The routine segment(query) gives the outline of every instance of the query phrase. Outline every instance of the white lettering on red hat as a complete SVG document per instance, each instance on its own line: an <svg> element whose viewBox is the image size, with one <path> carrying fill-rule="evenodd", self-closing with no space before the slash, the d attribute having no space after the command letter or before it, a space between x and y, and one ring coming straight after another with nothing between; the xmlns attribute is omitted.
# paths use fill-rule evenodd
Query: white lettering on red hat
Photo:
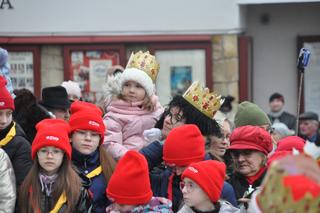
<svg viewBox="0 0 320 213"><path fill-rule="evenodd" d="M99 127L100 126L99 123L98 123L94 121L89 121L89 123L90 125Z"/></svg>
<svg viewBox="0 0 320 213"><path fill-rule="evenodd" d="M0 106L4 106L5 104L5 102L0 102Z"/></svg>
<svg viewBox="0 0 320 213"><path fill-rule="evenodd" d="M195 173L198 173L198 170L193 167L188 167L188 169Z"/></svg>
<svg viewBox="0 0 320 213"><path fill-rule="evenodd" d="M59 138L55 136L46 136L46 139L49 140L55 141L59 141Z"/></svg>

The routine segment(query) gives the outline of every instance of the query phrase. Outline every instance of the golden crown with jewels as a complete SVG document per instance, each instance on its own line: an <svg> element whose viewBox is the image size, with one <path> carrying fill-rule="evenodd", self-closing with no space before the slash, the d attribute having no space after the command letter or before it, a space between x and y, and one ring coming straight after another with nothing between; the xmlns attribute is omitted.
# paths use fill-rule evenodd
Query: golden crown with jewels
<svg viewBox="0 0 320 213"><path fill-rule="evenodd" d="M210 93L208 88L202 88L199 82L200 81L195 81L186 91L183 95L183 98L208 117L212 119L216 112L218 111L224 100L223 99L222 100L220 95L218 95L213 92Z"/></svg>
<svg viewBox="0 0 320 213"><path fill-rule="evenodd" d="M134 54L133 52L132 52L127 64L126 69L129 68L135 68L143 71L155 82L156 79L159 71L160 67L159 63L157 63L155 56L151 55L148 51L144 52L140 51Z"/></svg>
<svg viewBox="0 0 320 213"><path fill-rule="evenodd" d="M293 193L294 191L284 185L283 180L286 177L293 175L293 178L300 174L288 174L292 171L289 170L299 170L297 169L293 169L295 162L299 161L314 165L315 170L319 172L316 161L308 157L298 155L300 156L291 156L281 161L288 161L282 166L279 161L275 161L268 170L267 174L262 185L262 190L257 194L256 199L261 212L276 213L282 212L299 213L301 212L306 213L318 213L320 208L320 195L316 196L312 195L309 191L305 191L303 196L298 199L294 199ZM302 182L297 180L296 184L296 188L304 188L299 186L299 184L307 184L306 182Z"/></svg>

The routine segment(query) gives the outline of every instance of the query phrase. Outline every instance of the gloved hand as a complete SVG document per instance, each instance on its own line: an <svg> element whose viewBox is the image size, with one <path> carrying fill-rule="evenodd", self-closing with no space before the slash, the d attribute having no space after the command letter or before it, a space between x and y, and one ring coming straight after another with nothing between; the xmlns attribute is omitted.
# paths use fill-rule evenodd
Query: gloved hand
<svg viewBox="0 0 320 213"><path fill-rule="evenodd" d="M152 129L145 130L143 133L144 139L148 142L160 141L162 138L162 133L160 129L156 128L150 128Z"/></svg>

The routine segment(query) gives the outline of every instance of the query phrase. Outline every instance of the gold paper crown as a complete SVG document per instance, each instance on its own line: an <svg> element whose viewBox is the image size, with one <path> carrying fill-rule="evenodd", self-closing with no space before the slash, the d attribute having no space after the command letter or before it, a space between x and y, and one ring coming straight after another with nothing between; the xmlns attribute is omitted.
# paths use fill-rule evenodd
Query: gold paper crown
<svg viewBox="0 0 320 213"><path fill-rule="evenodd" d="M186 100L201 112L207 116L212 119L215 114L219 109L223 102L222 98L213 92L211 93L210 93L208 88L203 89L200 85L199 81L195 81L187 90L182 97Z"/></svg>
<svg viewBox="0 0 320 213"><path fill-rule="evenodd" d="M144 52L140 51L136 53L131 53L131 55L128 61L126 68L135 68L143 71L146 72L151 79L152 79L154 83L156 79L159 71L160 67L155 58L156 57L152 55L148 52L150 51Z"/></svg>
<svg viewBox="0 0 320 213"><path fill-rule="evenodd" d="M294 200L293 196L291 192L290 188L284 186L282 181L284 177L288 175L288 174L284 169L280 167L276 160L271 166L268 171L267 175L264 180L261 191L256 198L261 212L276 213L320 213L320 195L316 198L313 197L309 191L304 196L304 197L298 200ZM304 184L302 183L296 183L299 184ZM300 160L299 158L295 160Z"/></svg>

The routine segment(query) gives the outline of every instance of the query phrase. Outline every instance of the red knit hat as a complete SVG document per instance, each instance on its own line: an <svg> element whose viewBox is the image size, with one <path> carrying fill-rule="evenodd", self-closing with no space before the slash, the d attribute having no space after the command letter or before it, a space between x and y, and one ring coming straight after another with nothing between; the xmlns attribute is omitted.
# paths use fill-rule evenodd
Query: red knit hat
<svg viewBox="0 0 320 213"><path fill-rule="evenodd" d="M146 160L143 155L135 151L128 151L119 161L114 172L109 181L106 191L106 193L111 200L118 204L136 205L148 203L151 199L153 195L151 188L149 176L148 165Z"/></svg>
<svg viewBox="0 0 320 213"><path fill-rule="evenodd" d="M320 196L320 184L306 176L302 175L294 175L290 176L287 176L283 177L283 182L284 186L290 188L293 198L296 201L301 199L304 198L307 193L311 194L313 198L316 198Z"/></svg>
<svg viewBox="0 0 320 213"><path fill-rule="evenodd" d="M34 159L37 152L40 148L47 146L53 146L58 148L64 151L69 159L71 159L71 153L72 151L69 138L69 133L70 129L69 124L65 121L61 119L45 119L41 121L36 125L37 133L33 141L32 146L32 159Z"/></svg>
<svg viewBox="0 0 320 213"><path fill-rule="evenodd" d="M102 111L95 105L91 103L80 101L76 101L71 104L71 115L69 121L69 122L71 129L71 133L72 133L76 130L89 130L97 132L100 134L100 144L102 144L104 140L105 125L104 125L102 117Z"/></svg>
<svg viewBox="0 0 320 213"><path fill-rule="evenodd" d="M14 101L12 97L6 87L7 82L5 78L1 76L0 77L0 110L3 109L10 109L14 110L15 109L14 105Z"/></svg>
<svg viewBox="0 0 320 213"><path fill-rule="evenodd" d="M252 150L256 150L268 155L268 153L272 151L273 146L272 143L272 139L270 135L267 131L260 127L256 126L243 126L236 128L233 132L230 137L230 146L227 150L246 150L244 149Z"/></svg>
<svg viewBox="0 0 320 213"><path fill-rule="evenodd" d="M226 173L226 166L224 163L214 160L207 160L209 161L204 161L196 163L192 163L182 174L182 179L186 177L191 179L199 185L208 196L212 202L216 202L219 200L224 182L224 180Z"/></svg>
<svg viewBox="0 0 320 213"><path fill-rule="evenodd" d="M187 166L192 163L197 162L204 160L205 154L205 142L203 137L199 129L196 125L192 124L187 124L182 126L174 128L169 133L165 141L163 148L163 159L166 163L170 164L174 164L178 166Z"/></svg>
<svg viewBox="0 0 320 213"><path fill-rule="evenodd" d="M297 136L288 136L278 141L278 143L277 147L276 152L279 151L292 151L293 149L294 148L300 152L301 153L302 153L304 148L305 142L306 141Z"/></svg>

